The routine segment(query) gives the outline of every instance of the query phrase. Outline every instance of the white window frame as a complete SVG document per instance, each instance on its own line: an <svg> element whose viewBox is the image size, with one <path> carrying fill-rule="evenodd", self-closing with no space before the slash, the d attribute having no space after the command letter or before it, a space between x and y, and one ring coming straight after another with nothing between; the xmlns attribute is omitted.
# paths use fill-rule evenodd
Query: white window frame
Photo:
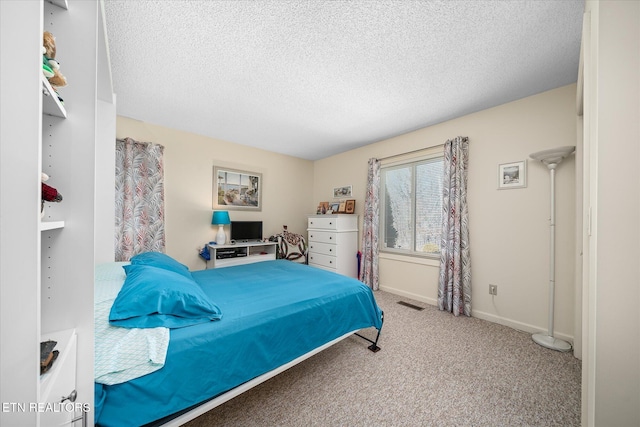
<svg viewBox="0 0 640 427"><path fill-rule="evenodd" d="M380 172L381 177L379 194L380 206L379 228L380 232L379 245L379 251L384 253L409 256L430 259L440 259L440 252L436 253L427 253L415 250L416 231L415 227L416 221L416 203L415 192L416 181L415 166L438 158L444 161L444 154L441 146L427 150L423 155L416 157L406 158L390 162L382 162ZM411 223L411 243L409 249L399 248L390 248L385 246L386 237L385 216L385 210L383 207L385 199L385 175L383 171L402 167L412 166L412 191L411 210L412 214Z"/></svg>

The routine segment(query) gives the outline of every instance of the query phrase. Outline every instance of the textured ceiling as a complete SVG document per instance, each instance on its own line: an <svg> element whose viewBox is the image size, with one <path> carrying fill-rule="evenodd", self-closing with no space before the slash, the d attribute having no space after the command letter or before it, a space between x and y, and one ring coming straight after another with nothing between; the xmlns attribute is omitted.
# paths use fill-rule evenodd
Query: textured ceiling
<svg viewBox="0 0 640 427"><path fill-rule="evenodd" d="M577 78L584 0L474 1L185 1L104 0L114 86L118 114L147 122L307 159L314 160L517 99L575 82Z"/></svg>

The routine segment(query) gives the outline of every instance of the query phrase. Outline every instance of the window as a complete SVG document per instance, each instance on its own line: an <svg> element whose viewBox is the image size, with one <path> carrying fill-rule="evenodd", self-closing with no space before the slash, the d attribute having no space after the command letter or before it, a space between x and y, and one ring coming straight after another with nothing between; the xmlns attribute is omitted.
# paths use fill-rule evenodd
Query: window
<svg viewBox="0 0 640 427"><path fill-rule="evenodd" d="M380 197L381 205L381 250L411 255L434 256L439 255L442 223L442 194L444 157L440 153L429 158L381 167L381 193Z"/></svg>

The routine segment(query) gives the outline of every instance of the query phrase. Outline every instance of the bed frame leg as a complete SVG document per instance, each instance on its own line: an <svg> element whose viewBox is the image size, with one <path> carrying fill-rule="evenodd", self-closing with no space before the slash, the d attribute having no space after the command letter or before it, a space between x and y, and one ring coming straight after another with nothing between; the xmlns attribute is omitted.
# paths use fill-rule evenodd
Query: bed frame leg
<svg viewBox="0 0 640 427"><path fill-rule="evenodd" d="M356 333L354 334L362 338L371 343L371 345L367 347L370 351L375 352L373 353L380 351L381 349L377 344L380 336L382 327L384 322L384 312L382 312L381 319L382 320L382 324L380 328L375 339L375 341L373 341L368 338Z"/></svg>

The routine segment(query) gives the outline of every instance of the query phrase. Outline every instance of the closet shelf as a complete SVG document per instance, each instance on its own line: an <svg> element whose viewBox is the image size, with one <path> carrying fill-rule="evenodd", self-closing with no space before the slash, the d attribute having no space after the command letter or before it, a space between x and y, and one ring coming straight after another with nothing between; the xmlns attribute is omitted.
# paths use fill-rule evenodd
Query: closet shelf
<svg viewBox="0 0 640 427"><path fill-rule="evenodd" d="M40 224L40 231L45 231L59 229L64 228L65 223L63 222L65 221L42 221Z"/></svg>
<svg viewBox="0 0 640 427"><path fill-rule="evenodd" d="M68 4L67 0L47 0L48 2L57 6L63 9L68 10Z"/></svg>
<svg viewBox="0 0 640 427"><path fill-rule="evenodd" d="M43 113L49 115L57 117L66 118L67 116L66 110L62 104L59 100L56 93L45 76L41 75L42 86L43 100Z"/></svg>

